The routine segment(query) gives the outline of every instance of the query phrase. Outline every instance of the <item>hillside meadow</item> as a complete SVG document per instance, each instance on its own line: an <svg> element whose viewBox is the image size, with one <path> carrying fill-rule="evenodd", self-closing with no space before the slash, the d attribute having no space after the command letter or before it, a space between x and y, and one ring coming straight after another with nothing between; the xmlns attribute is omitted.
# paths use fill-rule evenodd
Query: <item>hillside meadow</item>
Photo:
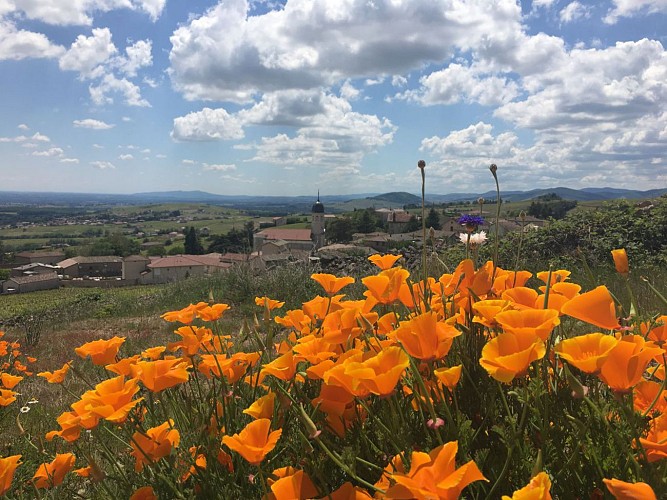
<svg viewBox="0 0 667 500"><path fill-rule="evenodd" d="M0 408L0 493L12 498L66 497L71 498L491 498L664 498L667 493L667 394L666 379L667 305L664 286L664 245L654 245L664 204L659 200L650 221L627 228L623 218L643 216L629 204L595 212L595 219L567 218L560 227L496 244L491 234L481 238L479 220L463 217L461 245L438 252L426 245L420 265L409 270L400 254L373 255L361 276L336 276L302 264L258 274L243 266L209 278L193 279L167 286L118 290L31 294L35 306L12 296L0 344L2 370ZM31 331L21 322L41 317L41 329ZM615 212L620 228L608 222Z"/></svg>

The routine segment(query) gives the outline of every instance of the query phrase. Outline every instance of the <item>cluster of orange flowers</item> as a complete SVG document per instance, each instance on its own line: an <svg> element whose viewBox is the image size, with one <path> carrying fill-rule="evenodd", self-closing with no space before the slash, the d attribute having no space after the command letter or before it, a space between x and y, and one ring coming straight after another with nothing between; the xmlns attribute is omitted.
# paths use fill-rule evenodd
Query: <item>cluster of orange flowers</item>
<svg viewBox="0 0 667 500"><path fill-rule="evenodd" d="M229 393L212 402L209 431L219 436L217 460L231 471L234 453L251 465L261 467L282 438L282 424L288 413L295 411L309 438L319 443L322 431L341 437L368 418L368 400L398 394L410 400L414 409L430 417L427 426L437 434L441 420L435 409L450 401L465 367L448 362L448 355L458 337L469 334L473 322L483 333L484 342L479 363L493 379L505 384L528 377L534 363L550 355L551 377L566 370L564 363L594 376L616 393L634 392L635 409L651 418L647 433L635 445L644 449L649 462L667 458L667 391L665 387L667 316L635 325L620 326L614 300L604 285L582 294L581 287L569 281L569 271L541 272L535 277L543 283L537 291L525 285L533 274L499 269L489 262L476 270L471 260L463 260L453 272L412 284L408 270L396 265L401 255L375 255L369 258L380 271L361 280L366 289L361 300L347 300L342 292L355 278L313 273L312 278L321 285L324 293L303 304L302 308L274 316L285 303L265 297L255 299L267 323L278 324L284 334L280 342L251 353L207 326L197 326L194 321L216 322L230 306L200 302L162 316L167 321L183 323L175 332L181 340L149 349L136 356L120 358L118 353L125 339L117 337L86 343L75 351L115 375L86 392L57 419L60 429L47 434L48 441L58 437L70 443L105 421L115 425L130 422L137 428L130 441L137 473L157 463L179 446L182 436L171 419L151 429L142 429L147 394L162 392L201 376L211 383L221 382L223 388L246 383L257 397L243 412L253 419L236 434L228 434L222 422ZM360 486L347 482L334 492L321 491L305 471L291 466L274 469L267 480L268 498L309 498L324 494L332 498L457 498L471 482L487 480L473 460L458 468L455 464L458 442L449 442L428 452L412 452L407 470L402 454L393 457L375 484L365 483L348 471ZM36 487L56 486L74 466L73 454L58 454L53 463L41 465L34 478ZM543 471L510 498L550 499L551 479ZM599 331L562 339L556 329L564 316L572 317ZM605 479L608 490L619 498L629 498L625 492L640 489L650 499L648 484ZM0 459L0 494L7 490L20 457ZM182 481L186 480L208 465L195 442ZM307 380L320 386L318 395L306 401L296 389ZM40 373L48 382L61 384L72 362L53 372ZM136 498L150 498L153 492L141 487ZM2 377L2 397L13 379ZM95 473L91 463L79 475ZM623 256L618 250L613 257L621 265Z"/></svg>

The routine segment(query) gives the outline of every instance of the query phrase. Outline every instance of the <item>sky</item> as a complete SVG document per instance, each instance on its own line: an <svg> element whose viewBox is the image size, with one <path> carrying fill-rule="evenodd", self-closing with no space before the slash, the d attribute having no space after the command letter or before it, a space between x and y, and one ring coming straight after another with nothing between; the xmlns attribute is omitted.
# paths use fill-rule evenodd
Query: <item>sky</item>
<svg viewBox="0 0 667 500"><path fill-rule="evenodd" d="M667 0L219 0L0 0L0 191L38 191L118 194L179 190L199 190L219 194L278 195L325 195L422 190L417 160L425 160L427 193L482 192L495 187L488 166L497 163L501 189L612 187L644 190L667 187Z"/></svg>

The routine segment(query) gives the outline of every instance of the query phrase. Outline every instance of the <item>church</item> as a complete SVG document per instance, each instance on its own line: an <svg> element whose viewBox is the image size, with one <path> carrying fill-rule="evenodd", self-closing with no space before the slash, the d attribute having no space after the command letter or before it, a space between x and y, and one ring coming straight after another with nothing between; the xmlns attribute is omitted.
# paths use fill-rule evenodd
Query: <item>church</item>
<svg viewBox="0 0 667 500"><path fill-rule="evenodd" d="M259 252L263 255L282 254L286 253L293 254L309 254L325 245L325 209L320 200L318 191L317 201L312 205L311 212L311 229L296 229L276 227L265 229L254 234L253 241L253 251Z"/></svg>

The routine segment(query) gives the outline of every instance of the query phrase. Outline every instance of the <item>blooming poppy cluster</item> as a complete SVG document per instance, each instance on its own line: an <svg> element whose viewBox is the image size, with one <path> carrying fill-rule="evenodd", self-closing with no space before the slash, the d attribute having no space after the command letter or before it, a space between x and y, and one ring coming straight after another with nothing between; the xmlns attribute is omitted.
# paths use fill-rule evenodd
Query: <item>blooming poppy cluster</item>
<svg viewBox="0 0 667 500"><path fill-rule="evenodd" d="M310 277L321 286L321 294L304 303L301 308L283 311L285 303L267 296L254 299L263 322L244 323L237 339L222 331L218 320L231 308L226 304L197 303L162 315L163 320L175 323L176 341L148 348L134 356L123 356L125 337L91 341L74 350L80 359L89 360L107 377L89 388L56 419L59 429L47 433L46 440L73 446L88 432L107 431L131 462L135 480L175 471L170 491L189 491L204 495L215 477L238 485L243 470L247 488L268 498L457 498L469 488L511 499L549 499L558 481L545 466L507 492L497 470L485 469L484 454L473 455L468 440L454 441L461 418L461 383L475 374L504 394L526 392L532 381L544 383L544 394L554 396L580 379L619 399L631 394L631 408L647 422L628 446L636 463L652 464L667 459L667 389L665 382L667 315L642 321L619 318L618 304L605 285L584 292L565 269L533 273L502 269L489 262L477 268L472 259L464 259L452 272L413 283L398 254L370 256L378 271L361 279L364 290L359 299L349 299L345 292L356 279L318 272ZM31 482L38 488L59 486L77 461L73 453L58 453L52 463L41 463ZM618 498L630 498L631 491L650 499L654 489L633 475L630 482L601 476L597 483ZM10 489L21 455L0 459L0 495ZM376 463L369 463L365 455L351 458L342 450L361 434ZM52 371L37 374L51 384L65 384L75 362L71 361ZM88 466L74 472L87 480L110 481L97 462L86 457ZM22 376L2 373L2 397L8 400ZM131 498L156 498L155 489L137 482ZM338 471L326 477L306 455L316 455ZM418 442L400 436L402 426L420 426ZM619 252L613 255L619 272L626 272ZM480 431L485 416L472 414ZM516 436L525 420L514 419ZM478 219L468 218L462 224L479 225Z"/></svg>

